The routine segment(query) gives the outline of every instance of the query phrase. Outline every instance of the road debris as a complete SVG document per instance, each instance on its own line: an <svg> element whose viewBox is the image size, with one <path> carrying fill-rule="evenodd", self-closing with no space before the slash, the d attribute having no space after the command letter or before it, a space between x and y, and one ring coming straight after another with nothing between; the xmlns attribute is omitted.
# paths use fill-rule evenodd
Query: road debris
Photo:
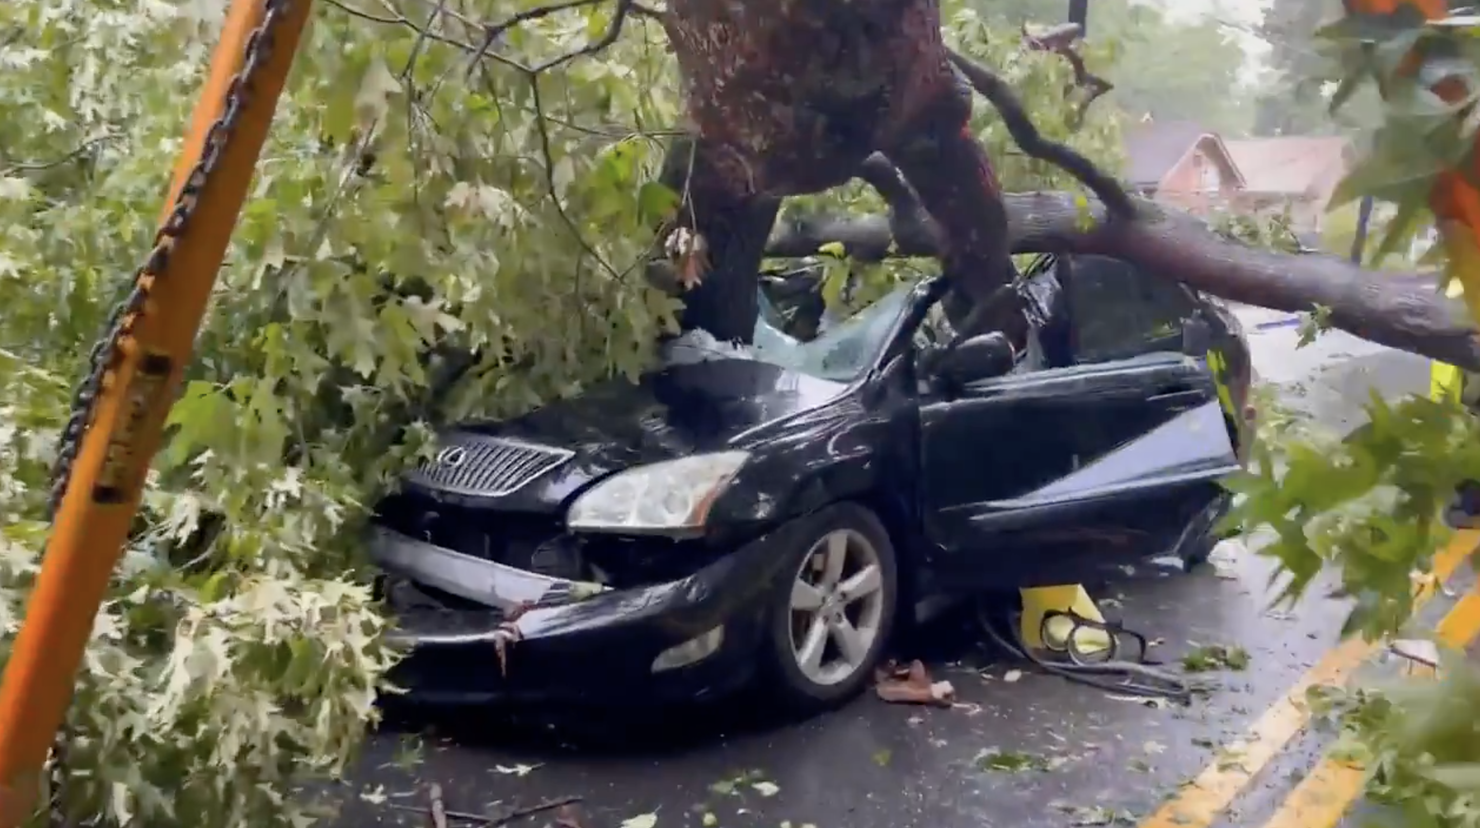
<svg viewBox="0 0 1480 828"><path fill-rule="evenodd" d="M1106 694L1106 698L1116 701L1136 704L1155 709L1167 709L1171 704L1168 699L1161 697L1152 697L1134 696L1115 694Z"/></svg>
<svg viewBox="0 0 1480 828"><path fill-rule="evenodd" d="M717 781L709 785L709 789L712 793L722 796L736 796L741 794L740 787L748 783L752 787L766 796L770 795L763 792L763 786L769 786L773 784L765 780L766 772L761 769L753 769L741 772L730 778Z"/></svg>
<svg viewBox="0 0 1480 828"><path fill-rule="evenodd" d="M891 660L876 671L876 693L884 702L902 704L915 704L951 707L955 701L955 689L949 681L933 682L922 661L914 660L904 667Z"/></svg>
<svg viewBox="0 0 1480 828"><path fill-rule="evenodd" d="M622 821L621 828L654 828L657 823L657 816L656 812L649 812L630 817Z"/></svg>
<svg viewBox="0 0 1480 828"><path fill-rule="evenodd" d="M430 803L429 808L430 820L433 828L447 828L448 823L447 818L448 817L443 799L441 786L433 782L429 787L429 797Z"/></svg>
<svg viewBox="0 0 1480 828"><path fill-rule="evenodd" d="M581 828L578 815L571 807L582 801L582 797L574 796L545 801L525 808L516 808L498 816L446 809L440 785L433 783L429 788L430 808L425 808L396 804L389 805L396 810L430 814L433 828L448 828L449 819L474 823L491 828L495 828L524 818L551 810L560 809L556 817L556 824L563 828Z"/></svg>
<svg viewBox="0 0 1480 828"><path fill-rule="evenodd" d="M495 765L494 770L501 774L511 775L522 777L535 770L543 766L543 763L533 765L520 763L512 765Z"/></svg>
<svg viewBox="0 0 1480 828"><path fill-rule="evenodd" d="M780 789L775 783L767 781L760 781L752 784L752 788L763 797L771 797L777 794Z"/></svg>
<svg viewBox="0 0 1480 828"><path fill-rule="evenodd" d="M1248 651L1241 647L1220 645L1196 645L1194 649L1182 658L1182 668L1188 672L1208 672L1222 670L1242 671L1248 668L1251 659Z"/></svg>
<svg viewBox="0 0 1480 828"><path fill-rule="evenodd" d="M1133 825L1136 821L1133 815L1124 811L1113 811L1103 806L1073 806L1057 802L1051 804L1053 808L1065 814L1070 818L1069 826L1092 826Z"/></svg>
<svg viewBox="0 0 1480 828"><path fill-rule="evenodd" d="M978 753L974 761L975 766L982 771L1017 773L1033 771L1042 772L1051 771L1064 764L1067 760L1060 757L1051 758L1023 752L988 749Z"/></svg>
<svg viewBox="0 0 1480 828"><path fill-rule="evenodd" d="M1407 639L1392 642L1390 649L1392 653L1400 657L1430 668L1438 668L1441 660L1440 654L1437 646L1433 641L1418 639Z"/></svg>

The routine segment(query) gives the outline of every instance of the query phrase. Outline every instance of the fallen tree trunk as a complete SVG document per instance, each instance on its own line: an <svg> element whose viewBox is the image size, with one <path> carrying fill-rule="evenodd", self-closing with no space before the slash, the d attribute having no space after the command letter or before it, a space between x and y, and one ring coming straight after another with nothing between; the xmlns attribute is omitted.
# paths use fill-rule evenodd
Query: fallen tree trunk
<svg viewBox="0 0 1480 828"><path fill-rule="evenodd" d="M1480 371L1480 332L1461 306L1436 294L1433 276L1371 272L1336 257L1263 251L1226 238L1194 218L1130 196L1116 181L1069 148L1042 137L1005 81L944 45L936 0L746 0L670 0L658 11L633 0L617 0L607 32L581 49L523 69L530 77L613 43L630 13L654 17L665 28L683 78L688 140L673 147L662 178L681 198L679 208L658 232L667 260L654 263L686 300L683 328L703 328L720 339L748 342L754 325L761 256L811 256L825 243L842 242L854 256L876 259L891 254L935 256L957 289L953 295L983 310L1015 276L1009 252L1069 252L1112 256L1223 298L1295 313L1327 308L1329 324L1368 340ZM1003 194L990 160L968 126L973 91L987 97L1024 153L1066 169L1098 197L1087 210L1069 193ZM866 179L891 203L891 217L808 217L767 233L782 198L829 189L857 176ZM509 26L583 3L558 3L518 13L487 31L472 63L477 64ZM1070 48L1075 31L1067 28L1029 42L1029 48Z"/></svg>
<svg viewBox="0 0 1480 828"><path fill-rule="evenodd" d="M1104 209L1092 199L1088 216L1077 195L1062 191L1004 194L1011 244L1014 253L1063 252L1112 256L1222 298L1278 310L1303 313L1324 305L1332 326L1376 343L1480 371L1480 335L1462 305L1435 292L1437 276L1431 273L1389 273L1365 270L1339 257L1315 253L1293 254L1255 248L1221 235L1195 217L1138 198L1138 220L1103 224ZM767 255L777 257L813 256L823 244L841 242L854 258L876 261L888 256L939 256L939 232L917 207L886 193L894 208L894 216L804 216L783 222L769 240Z"/></svg>

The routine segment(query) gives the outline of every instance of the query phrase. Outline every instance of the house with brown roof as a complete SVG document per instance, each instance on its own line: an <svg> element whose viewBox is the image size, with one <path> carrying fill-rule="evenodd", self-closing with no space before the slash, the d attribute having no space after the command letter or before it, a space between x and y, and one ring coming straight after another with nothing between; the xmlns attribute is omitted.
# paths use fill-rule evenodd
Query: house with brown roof
<svg viewBox="0 0 1480 828"><path fill-rule="evenodd" d="M1354 162L1355 149L1347 138L1336 137L1280 137L1226 141L1228 152L1241 171L1246 183L1241 198L1244 209L1251 210L1289 209L1295 228L1319 233L1332 194Z"/></svg>
<svg viewBox="0 0 1480 828"><path fill-rule="evenodd" d="M1148 118L1125 132L1128 183L1140 194L1200 214L1207 214L1212 208L1234 204L1246 185L1243 174L1220 136L1189 121L1155 121Z"/></svg>

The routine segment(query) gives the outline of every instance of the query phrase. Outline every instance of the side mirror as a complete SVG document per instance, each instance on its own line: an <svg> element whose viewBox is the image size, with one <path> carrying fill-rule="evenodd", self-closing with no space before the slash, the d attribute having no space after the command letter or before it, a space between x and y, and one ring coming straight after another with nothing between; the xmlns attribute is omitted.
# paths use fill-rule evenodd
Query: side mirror
<svg viewBox="0 0 1480 828"><path fill-rule="evenodd" d="M971 337L940 353L930 368L931 374L937 379L953 387L1004 375L1013 369L1015 362L1014 350L1006 335L1000 332L993 332Z"/></svg>
<svg viewBox="0 0 1480 828"><path fill-rule="evenodd" d="M1212 334L1211 327L1207 321L1198 315L1184 321L1182 332L1182 350L1184 354L1194 357L1202 357L1208 354L1212 346Z"/></svg>

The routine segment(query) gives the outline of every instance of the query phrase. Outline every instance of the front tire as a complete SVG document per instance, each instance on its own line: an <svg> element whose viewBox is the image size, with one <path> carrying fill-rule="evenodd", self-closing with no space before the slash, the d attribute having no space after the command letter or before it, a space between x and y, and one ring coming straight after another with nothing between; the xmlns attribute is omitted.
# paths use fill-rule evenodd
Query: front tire
<svg viewBox="0 0 1480 828"><path fill-rule="evenodd" d="M887 532L875 514L856 504L844 502L799 519L797 537L804 539L788 552L769 607L769 617L761 654L761 676L778 701L794 712L813 712L833 707L855 696L870 678L884 652L893 627L899 591L898 564Z"/></svg>

